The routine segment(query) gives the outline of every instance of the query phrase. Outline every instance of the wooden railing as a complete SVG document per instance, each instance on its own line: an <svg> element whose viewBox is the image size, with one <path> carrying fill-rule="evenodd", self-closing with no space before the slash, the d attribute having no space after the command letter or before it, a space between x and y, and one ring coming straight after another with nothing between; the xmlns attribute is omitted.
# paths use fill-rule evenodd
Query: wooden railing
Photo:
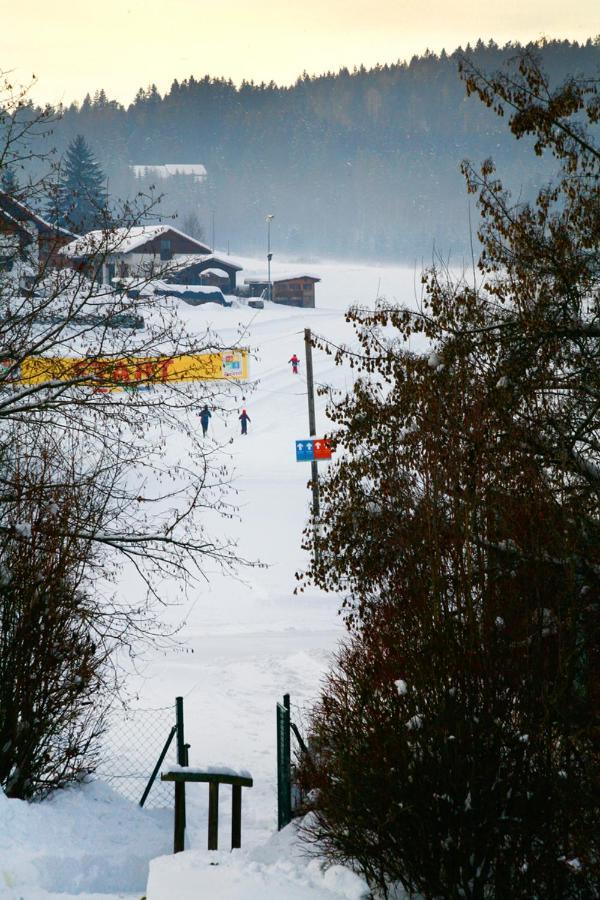
<svg viewBox="0 0 600 900"><path fill-rule="evenodd" d="M236 772L226 769L219 770L215 769L203 770L178 765L161 774L161 781L173 781L175 785L174 842L174 853L184 851L186 818L185 803L185 783L209 783L208 834L208 850L218 850L218 819L219 785L232 785L232 808L231 849L241 848L241 811L242 787L253 787L253 779L248 772Z"/></svg>

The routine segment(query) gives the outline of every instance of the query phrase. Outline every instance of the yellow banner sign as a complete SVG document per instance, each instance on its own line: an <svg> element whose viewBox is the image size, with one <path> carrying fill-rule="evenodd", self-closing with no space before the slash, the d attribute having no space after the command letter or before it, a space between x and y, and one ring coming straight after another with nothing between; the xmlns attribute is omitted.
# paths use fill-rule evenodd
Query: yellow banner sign
<svg viewBox="0 0 600 900"><path fill-rule="evenodd" d="M42 384L49 381L71 382L95 387L116 388L147 384L224 379L244 380L248 376L248 353L244 350L226 350L219 353L131 358L78 358L56 357L29 357L23 360L20 369L20 382L26 384Z"/></svg>

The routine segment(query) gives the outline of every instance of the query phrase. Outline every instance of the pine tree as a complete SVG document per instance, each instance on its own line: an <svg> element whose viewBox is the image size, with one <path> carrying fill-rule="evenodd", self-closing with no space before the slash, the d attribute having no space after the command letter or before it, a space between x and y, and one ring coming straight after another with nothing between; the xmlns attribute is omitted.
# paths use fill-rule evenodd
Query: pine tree
<svg viewBox="0 0 600 900"><path fill-rule="evenodd" d="M52 198L50 205L50 214L57 225L69 228L81 233L100 227L104 221L107 203L106 178L92 151L82 135L77 135L69 146L61 168L60 179L56 188L56 196Z"/></svg>

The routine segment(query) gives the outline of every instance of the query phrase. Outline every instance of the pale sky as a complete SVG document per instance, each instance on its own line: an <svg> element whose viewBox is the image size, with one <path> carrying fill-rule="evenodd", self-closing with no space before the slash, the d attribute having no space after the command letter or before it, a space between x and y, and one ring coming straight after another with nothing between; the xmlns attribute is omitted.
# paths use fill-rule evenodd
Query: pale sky
<svg viewBox="0 0 600 900"><path fill-rule="evenodd" d="M155 83L162 94L176 77L226 76L238 83L244 78L289 83L305 70L312 74L354 65L392 62L422 53L425 49L453 51L457 46L492 38L498 43L558 37L581 41L600 34L600 0L503 0L494 3L483 0L257 0L99 0L62 0L53 4L45 0L0 0L0 70L10 70L13 81L24 84L35 74L39 80L32 93L34 100L69 103L103 87L109 97L128 104L139 87Z"/></svg>

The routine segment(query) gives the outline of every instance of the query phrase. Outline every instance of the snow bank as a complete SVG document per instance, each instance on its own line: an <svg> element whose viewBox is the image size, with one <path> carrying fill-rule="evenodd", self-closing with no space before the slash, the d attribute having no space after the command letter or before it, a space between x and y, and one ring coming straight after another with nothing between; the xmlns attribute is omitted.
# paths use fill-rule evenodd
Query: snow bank
<svg viewBox="0 0 600 900"><path fill-rule="evenodd" d="M147 900L197 900L204 897L222 900L266 900L272 898L287 900L360 900L368 896L368 888L363 880L347 869L335 865L324 872L317 860L308 858L297 839L295 826L292 824L259 847L247 850L207 852L196 849L152 860L147 889Z"/></svg>
<svg viewBox="0 0 600 900"><path fill-rule="evenodd" d="M170 850L172 838L172 813L166 810L146 811L121 797L99 781L58 791L42 803L31 803L7 798L0 790L0 897L4 900L45 900L54 894L83 894L102 895L135 892L139 900L147 880L149 859Z"/></svg>

